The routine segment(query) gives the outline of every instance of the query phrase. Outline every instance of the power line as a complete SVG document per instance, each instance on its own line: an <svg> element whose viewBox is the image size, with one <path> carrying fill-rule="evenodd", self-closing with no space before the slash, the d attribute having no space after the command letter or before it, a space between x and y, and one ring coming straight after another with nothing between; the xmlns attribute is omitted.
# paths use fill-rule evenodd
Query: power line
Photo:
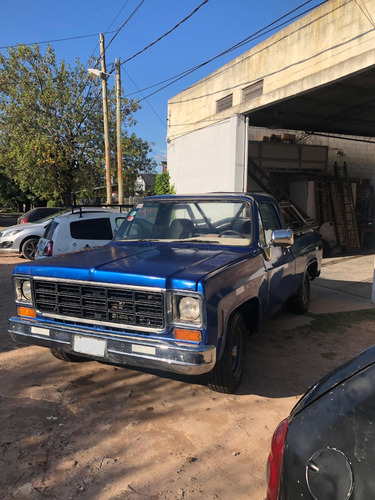
<svg viewBox="0 0 375 500"><path fill-rule="evenodd" d="M145 51L160 41L171 33L190 18L204 5L210 0L204 0L201 4L194 9L189 15L184 18L176 25L153 42L137 53L130 58L121 63L121 66ZM143 94L129 74L129 73L125 71L126 74L138 91L143 97L142 101L145 100L151 109L163 125L167 128L167 125L162 119L156 111L151 104ZM137 7L121 27L117 31L115 35L106 47L106 50L114 39L139 8L142 4L144 0L142 0Z"/></svg>
<svg viewBox="0 0 375 500"><path fill-rule="evenodd" d="M375 29L375 22L372 18L370 13L365 5L361 5L358 0L355 0L359 8L360 8L364 15L372 25Z"/></svg>
<svg viewBox="0 0 375 500"><path fill-rule="evenodd" d="M109 33L117 32L118 30L113 31L109 31L112 26L120 15L130 0L126 0L125 2L114 18L104 34ZM90 78L91 77L87 77L81 91L80 92L78 98L79 98L86 86ZM99 43L98 41L89 59L94 58L94 55L98 47ZM100 57L97 57L93 66L95 69L99 61ZM91 83L89 87L89 93L91 90ZM112 71L114 67L114 65L113 64Z"/></svg>
<svg viewBox="0 0 375 500"><path fill-rule="evenodd" d="M97 37L99 35L96 33L92 34L80 35L77 36L54 39L43 41L39 41L27 43L19 43L12 45L4 46L0 46L0 50L17 47L19 44L29 46L40 44L44 44L75 40L93 37ZM123 10L126 6L129 0L127 0L123 6L117 14L113 20L110 25L104 33L105 34L111 34L115 33L115 35L110 42L111 43L118 33L129 20L140 6L140 4L123 25L119 29L110 31L110 29ZM142 0L141 4L142 3L146 0ZM95 46L94 52L96 50Z"/></svg>
<svg viewBox="0 0 375 500"><path fill-rule="evenodd" d="M130 20L135 14L142 5L143 4L145 0L141 0L141 1L138 5L126 20L117 30L115 34L110 41L106 47L105 50L108 49L108 48L119 33Z"/></svg>
<svg viewBox="0 0 375 500"><path fill-rule="evenodd" d="M126 6L128 4L129 0L126 0L124 4L110 24L107 29L104 33L105 34L109 33L113 33L118 30L113 31L109 31L114 23L121 13ZM93 51L89 59L90 61L91 57L94 57L94 53L95 53L99 45L99 42L97 42ZM98 58L95 64L95 68L98 62Z"/></svg>
<svg viewBox="0 0 375 500"><path fill-rule="evenodd" d="M308 0L308 1L279 18L265 27L229 48L206 61L175 76L151 86L152 87L158 86L165 82L170 82L159 89L144 97L141 100L148 98L180 80L185 77L226 54L270 32L271 32L311 11L327 2L329 0L324 0L318 5L306 10L303 12L275 26L274 25L289 16L293 13L312 1L313 0ZM272 27L272 29L267 29Z"/></svg>
<svg viewBox="0 0 375 500"><path fill-rule="evenodd" d="M190 18L204 5L210 0L204 0L201 4L194 9L190 14L183 19L176 25L153 42L151 43L135 54L121 63L121 65L125 64L139 55L144 52L151 47L156 44L171 33Z"/></svg>
<svg viewBox="0 0 375 500"><path fill-rule="evenodd" d="M126 6L128 4L129 0L126 0L124 4L119 11L107 29L107 33L120 15Z"/></svg>
<svg viewBox="0 0 375 500"><path fill-rule="evenodd" d="M162 119L156 111L151 104L147 99L148 98L144 98L154 113L165 127L166 128L168 128L167 125ZM138 89L138 87L127 71L122 68L124 72L125 72L127 76L142 95L143 95L141 90Z"/></svg>
<svg viewBox="0 0 375 500"><path fill-rule="evenodd" d="M35 42L29 43L23 43L21 44L19 43L15 45L5 46L0 47L0 50L10 48L14 48L20 45L30 46L40 44L56 43L57 42L67 41L80 39L92 37L97 36L97 33L93 34L83 35L72 37L68 37L57 39L52 40ZM108 31L104 34L110 34L116 32L114 31Z"/></svg>
<svg viewBox="0 0 375 500"><path fill-rule="evenodd" d="M145 0L142 0L131 14L122 25L121 27L116 30L111 32L111 33L115 32L115 34L107 46L104 50L105 51L113 41L118 34L121 30L129 21L140 7ZM86 117L96 103L100 96L100 92L97 92L88 110L81 120L77 128L81 127ZM128 3L129 0L126 1L107 29L107 34L110 28L114 23ZM86 79L78 96L75 102L77 102L79 98L82 94L86 87L90 77L86 77ZM91 91L91 83L90 83L88 91L84 101L86 101ZM97 57L95 62L93 66L95 69L99 61L100 57ZM108 71L110 75L114 70L115 66L112 62L112 69ZM94 53L97 49L98 43L97 43L93 52L91 57L93 57Z"/></svg>

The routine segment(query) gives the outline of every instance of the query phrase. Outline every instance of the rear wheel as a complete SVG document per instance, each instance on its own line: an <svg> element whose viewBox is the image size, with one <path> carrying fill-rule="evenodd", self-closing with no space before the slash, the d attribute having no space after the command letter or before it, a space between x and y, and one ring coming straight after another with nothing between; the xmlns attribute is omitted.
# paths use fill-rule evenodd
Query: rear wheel
<svg viewBox="0 0 375 500"><path fill-rule="evenodd" d="M302 286L298 293L291 299L288 305L288 308L292 313L303 314L307 312L309 308L310 304L310 278L308 273L306 271L304 278Z"/></svg>
<svg viewBox="0 0 375 500"><path fill-rule="evenodd" d="M214 391L222 393L234 393L241 381L243 373L245 354L246 330L245 323L242 316L239 312L235 312L230 318L228 323L226 343L222 357L216 363L212 371L208 373L208 386Z"/></svg>
<svg viewBox="0 0 375 500"><path fill-rule="evenodd" d="M57 348L51 348L50 350L53 356L58 359L63 361L70 362L78 362L89 361L89 358L87 358L73 354L63 351Z"/></svg>
<svg viewBox="0 0 375 500"><path fill-rule="evenodd" d="M29 238L22 244L21 251L22 254L26 259L33 260L35 259L35 256L39 239L40 238Z"/></svg>

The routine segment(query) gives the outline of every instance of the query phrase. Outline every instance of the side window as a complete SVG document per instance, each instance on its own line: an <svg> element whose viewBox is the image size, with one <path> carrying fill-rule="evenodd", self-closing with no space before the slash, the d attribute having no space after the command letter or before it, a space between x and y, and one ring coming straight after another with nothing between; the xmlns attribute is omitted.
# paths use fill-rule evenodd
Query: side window
<svg viewBox="0 0 375 500"><path fill-rule="evenodd" d="M117 217L115 221L115 224L117 230L120 226L121 226L125 219L125 217Z"/></svg>
<svg viewBox="0 0 375 500"><path fill-rule="evenodd" d="M127 239L139 239L150 238L152 233L153 227L152 223L148 220L139 218L140 219L134 219L130 225L127 234Z"/></svg>
<svg viewBox="0 0 375 500"><path fill-rule="evenodd" d="M53 220L46 226L45 231L43 237L50 240L52 238L56 228L58 225L58 223Z"/></svg>
<svg viewBox="0 0 375 500"><path fill-rule="evenodd" d="M96 219L91 219L75 221L70 223L70 229L71 237L75 239L102 240L112 240L112 233L111 224L109 218L98 218Z"/></svg>
<svg viewBox="0 0 375 500"><path fill-rule="evenodd" d="M266 239L262 221L260 214L261 213L258 213L259 229L259 240L262 247L265 247L266 245Z"/></svg>
<svg viewBox="0 0 375 500"><path fill-rule="evenodd" d="M259 209L260 217L265 236L265 243L261 242L262 246L268 245L271 238L272 232L274 230L281 229L282 225L275 208L273 204L269 203L259 203Z"/></svg>

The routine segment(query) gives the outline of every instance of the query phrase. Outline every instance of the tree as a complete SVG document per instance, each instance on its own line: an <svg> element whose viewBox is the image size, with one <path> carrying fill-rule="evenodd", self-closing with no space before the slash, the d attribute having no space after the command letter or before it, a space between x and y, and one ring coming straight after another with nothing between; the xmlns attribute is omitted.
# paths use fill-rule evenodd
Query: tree
<svg viewBox="0 0 375 500"><path fill-rule="evenodd" d="M170 177L169 173L166 171L157 175L154 182L154 194L156 195L169 194L175 194L175 189L174 185L170 186Z"/></svg>
<svg viewBox="0 0 375 500"><path fill-rule="evenodd" d="M27 204L29 201L30 193L24 193L15 182L11 182L11 180L0 170L0 207L13 208L11 209L22 210L22 204Z"/></svg>
<svg viewBox="0 0 375 500"><path fill-rule="evenodd" d="M145 193L137 193L137 180L141 174L147 174L154 173L156 168L156 162L148 156L151 152L151 147L149 143L139 138L134 133L130 136L125 136L122 143L123 155L124 179L124 195L127 196L143 195Z"/></svg>
<svg viewBox="0 0 375 500"><path fill-rule="evenodd" d="M89 78L85 67L77 59L74 69L63 61L57 62L53 49L49 45L43 55L37 45L30 47L20 45L16 48L9 48L7 57L0 53L0 166L0 173L12 181L21 191L39 199L54 200L58 203L70 204L74 195L87 197L94 193L94 189L102 184L105 176L104 163L103 117L100 81ZM139 158L145 160L145 154L149 152L150 148L146 141L131 136L128 140L130 153L136 163ZM138 102L122 97L122 114L128 126L135 123L134 114L139 108ZM109 108L112 143L115 150L115 98L114 91L109 91ZM148 160L144 168L148 169L150 165ZM137 144L142 150L137 152Z"/></svg>

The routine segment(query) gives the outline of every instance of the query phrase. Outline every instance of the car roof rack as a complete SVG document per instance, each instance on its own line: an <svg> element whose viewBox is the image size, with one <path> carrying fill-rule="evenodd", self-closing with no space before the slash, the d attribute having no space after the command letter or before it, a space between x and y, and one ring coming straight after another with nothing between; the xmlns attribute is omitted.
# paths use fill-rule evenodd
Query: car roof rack
<svg viewBox="0 0 375 500"><path fill-rule="evenodd" d="M70 207L72 215L77 213L81 214L78 216L82 217L82 213L85 213L84 209L87 208L91 208L89 209L96 208L114 208L119 209L119 212L122 213L125 211L129 211L133 206L133 205L126 204L119 205L121 204L103 204L95 205L89 204L91 205L73 205Z"/></svg>

